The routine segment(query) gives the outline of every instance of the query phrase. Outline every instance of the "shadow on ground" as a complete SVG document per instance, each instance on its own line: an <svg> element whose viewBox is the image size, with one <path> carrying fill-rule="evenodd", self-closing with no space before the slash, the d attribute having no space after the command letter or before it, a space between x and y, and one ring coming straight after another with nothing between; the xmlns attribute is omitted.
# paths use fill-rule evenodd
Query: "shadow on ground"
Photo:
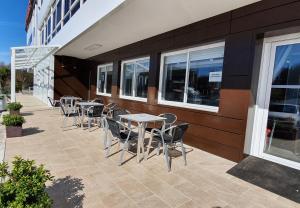
<svg viewBox="0 0 300 208"><path fill-rule="evenodd" d="M29 127L31 128L26 128L22 130L22 134L23 136L27 136L40 133L45 131L43 130L42 130L37 127Z"/></svg>
<svg viewBox="0 0 300 208"><path fill-rule="evenodd" d="M85 196L83 191L84 187L84 184L82 183L82 179L76 178L72 178L71 176L68 176L54 180L51 186L47 187L47 191L52 199L53 199L53 208L82 208L83 206L83 200Z"/></svg>

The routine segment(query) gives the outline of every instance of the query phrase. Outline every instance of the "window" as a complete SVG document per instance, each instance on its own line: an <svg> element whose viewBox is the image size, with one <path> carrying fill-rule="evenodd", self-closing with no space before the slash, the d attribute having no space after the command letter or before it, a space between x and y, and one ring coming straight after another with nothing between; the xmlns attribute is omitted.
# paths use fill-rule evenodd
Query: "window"
<svg viewBox="0 0 300 208"><path fill-rule="evenodd" d="M51 16L49 16L46 26L46 38L47 36L46 40L47 38L47 43L49 43L51 39Z"/></svg>
<svg viewBox="0 0 300 208"><path fill-rule="evenodd" d="M65 0L64 13L64 24L66 24L73 15L77 12L80 7L80 0Z"/></svg>
<svg viewBox="0 0 300 208"><path fill-rule="evenodd" d="M173 105L177 106L211 111L216 112L218 111L219 101L219 93L221 86L224 51L224 42L218 43L185 50L162 54L161 67L159 94L159 103L162 104Z"/></svg>
<svg viewBox="0 0 300 208"><path fill-rule="evenodd" d="M44 45L44 29L42 29L41 34L41 45Z"/></svg>
<svg viewBox="0 0 300 208"><path fill-rule="evenodd" d="M52 29L53 31L52 36L53 38L56 34L56 33L60 31L61 27L61 0L59 0L56 5L54 9L53 16L53 25Z"/></svg>
<svg viewBox="0 0 300 208"><path fill-rule="evenodd" d="M105 95L109 96L111 95L112 83L112 82L113 64L108 64L104 65L98 66L97 79L97 94L101 95Z"/></svg>
<svg viewBox="0 0 300 208"><path fill-rule="evenodd" d="M148 82L150 61L149 57L145 58L144 58L126 61L122 62L121 79L121 96L119 97L123 98L132 99L142 101L147 101Z"/></svg>

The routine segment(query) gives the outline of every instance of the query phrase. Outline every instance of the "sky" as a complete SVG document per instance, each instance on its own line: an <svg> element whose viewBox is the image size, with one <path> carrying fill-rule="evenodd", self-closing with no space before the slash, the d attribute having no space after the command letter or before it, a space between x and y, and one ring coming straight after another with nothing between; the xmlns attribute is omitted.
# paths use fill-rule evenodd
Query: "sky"
<svg viewBox="0 0 300 208"><path fill-rule="evenodd" d="M25 21L26 11L28 0L0 0L1 4L0 15L0 62L3 62L9 65L10 61L10 47L21 46L26 46L26 42Z"/></svg>

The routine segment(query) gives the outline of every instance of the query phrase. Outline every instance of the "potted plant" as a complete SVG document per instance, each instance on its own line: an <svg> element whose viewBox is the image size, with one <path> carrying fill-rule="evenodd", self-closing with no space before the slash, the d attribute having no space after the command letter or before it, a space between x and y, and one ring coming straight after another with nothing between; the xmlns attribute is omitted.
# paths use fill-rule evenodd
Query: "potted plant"
<svg viewBox="0 0 300 208"><path fill-rule="evenodd" d="M6 99L5 95L0 95L0 110L1 112L5 110L6 110Z"/></svg>
<svg viewBox="0 0 300 208"><path fill-rule="evenodd" d="M25 160L20 157L15 157L15 159L12 163L13 167L9 169L8 162L0 163L0 180L2 177L2 182L0 182L0 207L15 208L21 208L25 207L32 208L51 208L53 202L52 200L46 191L46 182L53 180L53 177L48 170L45 169L43 165L36 166L34 160Z"/></svg>
<svg viewBox="0 0 300 208"><path fill-rule="evenodd" d="M23 106L18 102L11 102L13 103L9 103L7 106L7 110L8 109L11 115L20 115L20 110Z"/></svg>
<svg viewBox="0 0 300 208"><path fill-rule="evenodd" d="M12 115L8 114L3 116L3 122L2 122L6 127L6 132L7 138L15 137L19 137L22 136L22 126L25 121L24 117L23 117L19 115Z"/></svg>

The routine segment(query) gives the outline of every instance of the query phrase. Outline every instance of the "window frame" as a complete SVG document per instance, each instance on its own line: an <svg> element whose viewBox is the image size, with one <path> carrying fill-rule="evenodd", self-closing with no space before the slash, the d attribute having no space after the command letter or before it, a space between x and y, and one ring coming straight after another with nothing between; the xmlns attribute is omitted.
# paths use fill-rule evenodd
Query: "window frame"
<svg viewBox="0 0 300 208"><path fill-rule="evenodd" d="M106 69L107 66L112 66L112 70L111 70L113 73L113 63L109 63L107 64L98 65L97 68L97 81L96 94L98 95L111 97L111 93L106 93L107 89L107 72L110 71ZM99 92L99 82L100 70L101 68L105 68L105 78L104 88L104 92Z"/></svg>
<svg viewBox="0 0 300 208"><path fill-rule="evenodd" d="M221 42L211 43L195 47L169 52L163 53L161 54L160 71L159 83L158 100L158 104L178 107L192 109L196 110L200 110L217 113L219 110L219 106L212 106L200 104L195 104L187 103L187 92L189 80L190 64L190 53L196 51L220 47L224 47L224 53L225 51L225 41L219 41ZM187 53L187 58L185 79L184 96L184 101L182 102L170 101L165 100L162 98L163 82L165 82L164 73L164 63L165 57L175 55L184 54L182 53ZM222 79L221 83L223 81L223 77L222 75ZM224 61L224 57L223 55L223 59ZM223 68L222 71L223 73Z"/></svg>
<svg viewBox="0 0 300 208"><path fill-rule="evenodd" d="M135 70L134 68L133 83L133 87L134 85L132 92L133 92L133 96L131 96L123 95L123 87L124 69L124 65L127 63L135 63L135 62L148 59L150 64L150 56L146 56L144 57L132 59L129 59L121 62L121 66L120 87L120 92L119 97L122 99L132 100L136 101L147 102L147 98L138 97L134 96L136 91L136 75ZM150 66L149 67L149 74L150 72ZM148 93L147 94L148 96Z"/></svg>

